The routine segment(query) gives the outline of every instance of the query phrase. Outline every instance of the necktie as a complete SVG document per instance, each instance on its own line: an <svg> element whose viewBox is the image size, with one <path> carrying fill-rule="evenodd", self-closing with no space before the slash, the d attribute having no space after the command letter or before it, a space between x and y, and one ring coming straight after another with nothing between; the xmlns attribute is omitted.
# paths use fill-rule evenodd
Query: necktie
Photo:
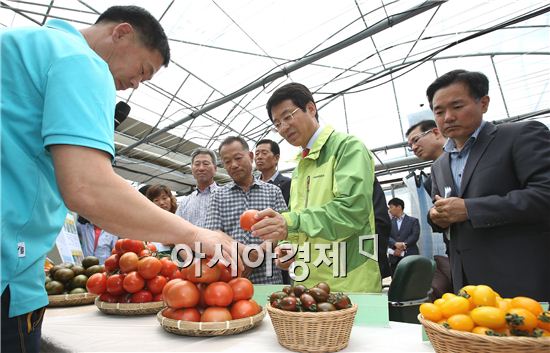
<svg viewBox="0 0 550 353"><path fill-rule="evenodd" d="M308 155L310 150L309 148L306 148L302 150L302 157L304 158Z"/></svg>
<svg viewBox="0 0 550 353"><path fill-rule="evenodd" d="M94 236L95 234L94 243L94 253L97 248L99 238L102 230L99 227L95 226L94 227Z"/></svg>

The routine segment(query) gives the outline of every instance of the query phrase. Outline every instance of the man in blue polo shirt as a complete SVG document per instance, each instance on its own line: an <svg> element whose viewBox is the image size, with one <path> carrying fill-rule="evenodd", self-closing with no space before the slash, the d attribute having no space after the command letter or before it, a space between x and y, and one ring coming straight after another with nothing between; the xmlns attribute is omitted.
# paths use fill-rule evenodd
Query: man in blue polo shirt
<svg viewBox="0 0 550 353"><path fill-rule="evenodd" d="M114 121L115 91L138 87L139 83L151 79L158 70L169 63L170 55L167 37L158 21L143 9L133 6L114 6L103 13L94 25L79 31L65 21L49 20L44 27L9 29L0 32L1 58L1 195L1 289L2 295L1 350L7 352L22 351L38 353L43 312L48 301L44 286L44 261L46 253L52 248L69 208L111 233L142 240L192 244L201 239L204 253L213 254L216 242L230 247L232 238L199 228L149 202L113 171L111 161L114 155Z"/></svg>

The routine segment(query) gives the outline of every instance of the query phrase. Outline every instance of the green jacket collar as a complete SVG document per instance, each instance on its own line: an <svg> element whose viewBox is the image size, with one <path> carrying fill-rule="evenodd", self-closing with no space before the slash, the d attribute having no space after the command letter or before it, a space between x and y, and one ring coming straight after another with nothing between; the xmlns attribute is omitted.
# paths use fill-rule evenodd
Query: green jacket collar
<svg viewBox="0 0 550 353"><path fill-rule="evenodd" d="M327 141L331 134L335 131L333 127L329 126L324 126L322 130L317 139L314 143L305 159L311 159L316 160L319 156L321 150ZM296 159L299 160L303 158L301 152L297 154Z"/></svg>

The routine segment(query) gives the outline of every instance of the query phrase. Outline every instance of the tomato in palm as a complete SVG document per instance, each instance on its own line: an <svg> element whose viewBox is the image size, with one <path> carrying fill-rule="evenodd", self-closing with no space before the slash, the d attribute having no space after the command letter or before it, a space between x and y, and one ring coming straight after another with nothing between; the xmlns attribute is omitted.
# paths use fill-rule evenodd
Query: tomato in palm
<svg viewBox="0 0 550 353"><path fill-rule="evenodd" d="M118 269L118 267L120 255L116 254L113 254L106 259L104 263L106 273L107 272L111 272L117 269Z"/></svg>
<svg viewBox="0 0 550 353"><path fill-rule="evenodd" d="M232 320L232 317L230 312L227 308L223 307L207 307L201 316L201 321L204 322L222 322Z"/></svg>
<svg viewBox="0 0 550 353"><path fill-rule="evenodd" d="M165 290L163 290L163 298L167 305L175 309L183 308L194 307L198 304L200 295L199 291L193 282L185 280L178 280L172 286L170 281L165 287ZM166 286L168 288L166 291Z"/></svg>
<svg viewBox="0 0 550 353"><path fill-rule="evenodd" d="M240 300L236 302L232 305L230 313L233 319L238 319L252 316L258 314L261 310L259 305L255 301L250 299L251 300Z"/></svg>
<svg viewBox="0 0 550 353"><path fill-rule="evenodd" d="M170 277L174 271L178 270L176 263L175 263L167 257L164 257L160 259L160 260L162 264L161 275L165 276L166 277Z"/></svg>
<svg viewBox="0 0 550 353"><path fill-rule="evenodd" d="M247 231L251 231L251 228L257 221L255 217L258 212L257 210L247 210L241 214L240 219L240 225L243 230Z"/></svg>
<svg viewBox="0 0 550 353"><path fill-rule="evenodd" d="M89 277L89 278L86 284L87 291L91 293L99 295L103 294L106 290L106 281L107 277L105 273L96 273Z"/></svg>
<svg viewBox="0 0 550 353"><path fill-rule="evenodd" d="M132 252L127 252L120 256L119 262L119 266L120 270L124 273L129 273L129 272L137 270L138 263L139 259L137 254Z"/></svg>
<svg viewBox="0 0 550 353"><path fill-rule="evenodd" d="M233 279L232 272L231 274L232 269L231 265L227 266L226 266L220 262L218 262L217 265L220 269L220 276L219 281L228 282L232 280Z"/></svg>
<svg viewBox="0 0 550 353"><path fill-rule="evenodd" d="M233 300L233 292L232 288L228 283L222 282L215 282L210 284L209 284L204 293L205 302L207 306L215 306L224 307L230 305Z"/></svg>
<svg viewBox="0 0 550 353"><path fill-rule="evenodd" d="M152 279L160 273L162 268L162 264L159 259L154 257L148 256L143 258L138 261L137 268L138 273L145 279Z"/></svg>
<svg viewBox="0 0 550 353"><path fill-rule="evenodd" d="M108 277L106 281L106 288L107 292L115 296L121 295L121 294L125 293L125 291L123 287L124 275L119 274L115 274Z"/></svg>
<svg viewBox="0 0 550 353"><path fill-rule="evenodd" d="M152 294L157 294L162 293L164 287L167 283L167 281L166 277L159 275L158 275L151 279L148 279L146 284L147 288L151 291Z"/></svg>
<svg viewBox="0 0 550 353"><path fill-rule="evenodd" d="M151 292L147 290L142 289L137 292L133 293L130 298L130 302L133 303L141 303L150 302L153 300L153 296Z"/></svg>
<svg viewBox="0 0 550 353"><path fill-rule="evenodd" d="M139 254L141 250L145 248L144 242L139 240L128 239L124 239L122 245L122 250L125 252L133 252L137 254Z"/></svg>
<svg viewBox="0 0 550 353"><path fill-rule="evenodd" d="M220 269L217 265L211 266L213 267L208 266L208 260L202 258L200 262L194 261L185 271L187 279L195 283L212 283L218 281L221 273Z"/></svg>
<svg viewBox="0 0 550 353"><path fill-rule="evenodd" d="M233 291L233 301L236 301L250 299L253 297L254 292L254 288L252 282L246 278L236 278L228 282Z"/></svg>
<svg viewBox="0 0 550 353"><path fill-rule="evenodd" d="M129 293L135 293L139 291L144 288L145 284L145 281L141 275L135 271L132 271L126 275L123 281L123 288Z"/></svg>

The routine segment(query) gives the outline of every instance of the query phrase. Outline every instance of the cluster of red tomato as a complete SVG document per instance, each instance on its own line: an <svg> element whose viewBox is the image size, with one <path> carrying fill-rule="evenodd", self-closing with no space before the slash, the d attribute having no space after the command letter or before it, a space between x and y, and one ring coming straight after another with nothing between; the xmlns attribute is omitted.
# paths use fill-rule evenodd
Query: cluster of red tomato
<svg viewBox="0 0 550 353"><path fill-rule="evenodd" d="M163 316L172 319L199 322L220 322L243 318L258 314L261 310L260 306L253 300L254 288L252 282L245 278L232 278L228 268L219 263L211 267L207 266L208 258L193 264L184 270L186 279L173 279L165 286L162 293L164 300L168 307L162 311ZM198 276L196 267L198 263L201 268Z"/></svg>
<svg viewBox="0 0 550 353"><path fill-rule="evenodd" d="M169 280L176 278L183 278L183 275L175 263L166 257L159 259L151 255L157 251L154 244L146 244L141 241L126 239L118 239L112 254L104 263L106 273L96 273L89 278L86 285L88 292L100 295L100 301L112 303L138 303L158 301L163 301L162 290Z"/></svg>

